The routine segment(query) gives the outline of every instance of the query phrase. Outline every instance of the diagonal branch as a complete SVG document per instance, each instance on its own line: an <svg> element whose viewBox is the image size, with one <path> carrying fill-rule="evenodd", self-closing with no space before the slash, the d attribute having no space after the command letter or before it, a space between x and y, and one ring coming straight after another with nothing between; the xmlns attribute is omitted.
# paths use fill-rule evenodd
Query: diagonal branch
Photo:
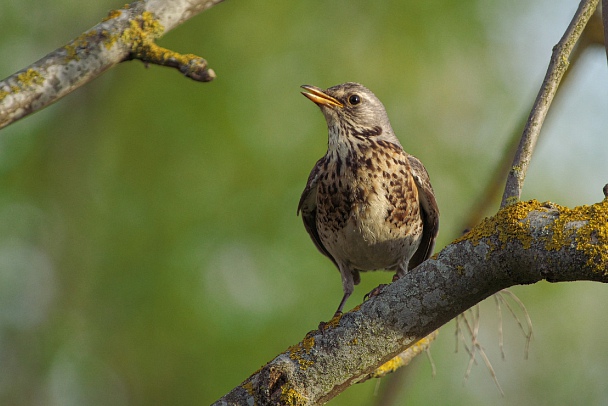
<svg viewBox="0 0 608 406"><path fill-rule="evenodd" d="M516 153L522 132L525 127L527 117L523 115L516 120L516 124L509 136L508 142L502 157L494 169L493 173L481 194L475 201L472 206L467 217L463 222L460 230L468 230L480 222L487 213L502 189L512 164L512 158ZM582 35L572 52L570 59L570 65L568 70L566 70L562 79L562 85L557 89L555 97L559 97L561 91L571 75L584 52L591 47L604 46L604 32L601 15L597 9L583 31Z"/></svg>
<svg viewBox="0 0 608 406"><path fill-rule="evenodd" d="M204 59L192 54L182 54L157 46L154 41L183 22L223 0L142 0L124 6L124 8L110 11L107 17L101 22L64 46L50 53L43 58L0 82L0 129L20 119L49 105L98 76L108 69L121 62L138 58L144 62L177 68L186 76L198 81L211 81L216 75L209 67Z"/></svg>
<svg viewBox="0 0 608 406"><path fill-rule="evenodd" d="M571 209L537 201L521 202L506 207L445 248L438 254L387 287L379 294L340 318L335 318L318 330L309 332L303 340L275 358L218 401L214 405L268 404L279 405L317 405L326 402L353 384L362 381L377 367L483 299L505 288L518 284L529 284L544 280L555 282L581 280L608 282L608 197L600 203Z"/></svg>
<svg viewBox="0 0 608 406"><path fill-rule="evenodd" d="M547 72L525 127L512 165L509 172L504 193L502 198L501 207L517 202L520 198L524 180L543 123L563 76L569 65L569 58L588 21L596 10L599 0L582 0L572 20L561 39L554 48Z"/></svg>

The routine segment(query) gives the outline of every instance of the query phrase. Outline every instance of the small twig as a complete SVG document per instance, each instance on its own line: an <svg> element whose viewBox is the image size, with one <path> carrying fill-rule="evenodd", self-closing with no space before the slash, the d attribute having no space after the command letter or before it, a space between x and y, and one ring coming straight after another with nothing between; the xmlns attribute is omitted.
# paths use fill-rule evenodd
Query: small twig
<svg viewBox="0 0 608 406"><path fill-rule="evenodd" d="M512 292L508 289L504 289L498 293L494 296L499 296L502 301L510 312L513 317L516 321L518 325L520 330L525 337L526 341L524 352L524 358L527 359L529 350L530 343L533 337L533 327L531 319L528 311L523 302ZM518 306L522 312L525 318L526 322L526 328L524 328L523 324L507 300L501 295L507 294Z"/></svg>
<svg viewBox="0 0 608 406"><path fill-rule="evenodd" d="M480 315L479 312L479 306L475 306L475 313L472 308L465 312L471 315L472 323L470 323L465 314L462 314L461 320L463 320L469 334L471 342L470 357L464 379L466 383L472 370L473 365L477 365L476 354L479 353L501 395L504 396L504 393L497 378L497 376L489 359L484 349L478 340ZM465 348L469 348L468 347L465 342Z"/></svg>
<svg viewBox="0 0 608 406"><path fill-rule="evenodd" d="M501 354L502 359L505 359L504 345L503 328L503 323L502 314L501 301L504 299L500 296L500 292L494 295L493 295L496 305L497 309L498 325L499 343L499 347Z"/></svg>
<svg viewBox="0 0 608 406"><path fill-rule="evenodd" d="M588 21L596 10L599 0L582 0L572 20L561 39L554 48L546 75L529 117L521 139L512 165L508 175L505 190L502 198L501 207L505 207L519 200L525 177L543 123L563 76L569 65L569 58Z"/></svg>
<svg viewBox="0 0 608 406"><path fill-rule="evenodd" d="M433 378L435 378L436 374L436 366L433 358L431 352L430 347L428 347L425 351L426 354L431 367L432 375Z"/></svg>

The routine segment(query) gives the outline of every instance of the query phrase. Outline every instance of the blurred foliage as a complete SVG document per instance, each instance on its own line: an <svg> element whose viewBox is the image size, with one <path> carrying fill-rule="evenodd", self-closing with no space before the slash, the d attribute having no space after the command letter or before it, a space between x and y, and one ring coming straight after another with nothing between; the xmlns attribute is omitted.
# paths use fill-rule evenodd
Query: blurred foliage
<svg viewBox="0 0 608 406"><path fill-rule="evenodd" d="M331 315L342 293L338 273L315 249L294 212L311 167L326 149L326 124L315 107L298 93L301 83L326 87L349 80L364 83L382 99L406 150L422 158L430 173L442 213L439 249L459 234L462 220L487 181L509 135L534 97L554 45L577 5L567 1L514 2L454 0L368 2L360 0L255 2L245 0L222 3L168 34L159 44L181 52L194 52L206 58L219 76L210 84L194 83L173 70L128 61L52 106L0 131L0 405L198 405L211 403ZM608 333L598 317L608 311L604 287L586 283L553 286L546 283L514 289L527 305L536 327L529 360L523 361L524 342L515 323L505 318L506 361L499 360L494 303L483 304L482 338L507 397L501 398L482 365L476 366L466 385L462 385L468 359L463 350L455 355L451 324L444 328L432 350L438 373L432 380L429 363L421 358L410 367L397 404L606 404L608 359L604 344ZM598 137L598 111L606 111L605 58L598 54L585 66L567 95L560 102L530 175L526 196L573 205L598 201L606 178L605 141ZM61 0L39 3L28 0L0 4L0 76L8 76L86 30L122 3ZM389 379L354 386L329 403L333 405L371 405ZM365 274L348 305L353 306L374 286L391 278L387 273ZM574 140L561 118L576 121L576 146L592 156L584 161L571 153Z"/></svg>

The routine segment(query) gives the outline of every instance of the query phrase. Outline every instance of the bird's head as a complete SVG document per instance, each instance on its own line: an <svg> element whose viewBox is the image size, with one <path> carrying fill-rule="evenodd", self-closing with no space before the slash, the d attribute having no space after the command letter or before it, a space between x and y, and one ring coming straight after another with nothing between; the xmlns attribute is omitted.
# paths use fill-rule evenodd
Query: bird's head
<svg viewBox="0 0 608 406"><path fill-rule="evenodd" d="M338 143L345 142L349 138L354 138L362 141L367 139L384 140L400 145L394 134L384 106L381 102L369 89L358 83L348 82L323 90L315 86L305 85L300 86L308 92L302 92L302 94L319 106L326 119L329 131L330 143L334 142ZM332 136L337 138L332 140Z"/></svg>

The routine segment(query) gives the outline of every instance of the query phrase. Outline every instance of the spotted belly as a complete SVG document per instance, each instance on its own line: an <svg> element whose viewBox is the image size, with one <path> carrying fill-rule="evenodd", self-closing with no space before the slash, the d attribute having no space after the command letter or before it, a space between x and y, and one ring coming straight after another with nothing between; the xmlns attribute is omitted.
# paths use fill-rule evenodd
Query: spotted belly
<svg viewBox="0 0 608 406"><path fill-rule="evenodd" d="M408 171L401 173L398 165L391 171L386 171L376 176L362 176L342 177L338 183L330 181L320 186L317 204L317 227L321 241L333 258L352 268L363 271L383 269L394 270L403 265L407 268L407 264L418 247L422 233L422 224L416 187Z"/></svg>

